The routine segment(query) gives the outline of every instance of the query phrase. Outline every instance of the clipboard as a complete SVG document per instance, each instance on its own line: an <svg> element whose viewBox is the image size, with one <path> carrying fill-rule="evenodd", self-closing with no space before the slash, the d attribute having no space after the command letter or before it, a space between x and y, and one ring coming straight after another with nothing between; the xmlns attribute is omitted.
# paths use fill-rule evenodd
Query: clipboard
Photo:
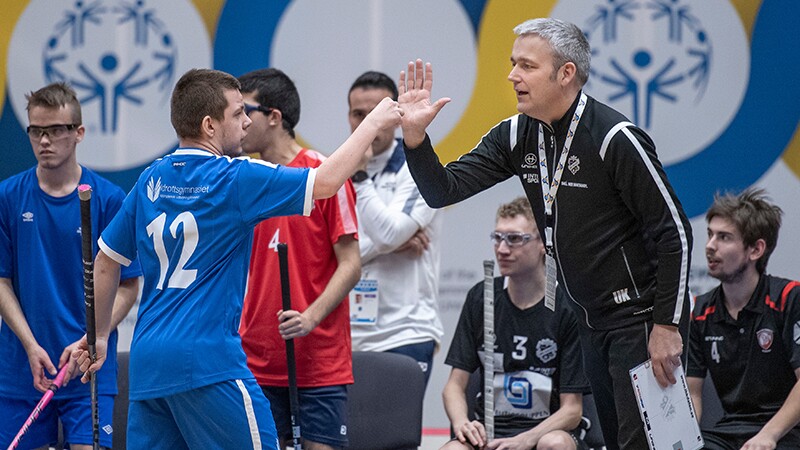
<svg viewBox="0 0 800 450"><path fill-rule="evenodd" d="M658 384L653 373L651 361L647 361L630 370L630 375L639 410L644 426L650 450L697 450L702 448L704 444L682 366L678 367L674 373L677 383L664 389Z"/></svg>

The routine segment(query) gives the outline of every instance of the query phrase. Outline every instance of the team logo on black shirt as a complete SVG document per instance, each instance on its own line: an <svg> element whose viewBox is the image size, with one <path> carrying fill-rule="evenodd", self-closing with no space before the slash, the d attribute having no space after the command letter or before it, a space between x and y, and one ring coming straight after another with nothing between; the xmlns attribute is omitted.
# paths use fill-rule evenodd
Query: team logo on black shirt
<svg viewBox="0 0 800 450"><path fill-rule="evenodd" d="M757 332L757 338L759 345L764 353L770 352L770 348L772 344L773 340L773 330L769 329L762 329Z"/></svg>
<svg viewBox="0 0 800 450"><path fill-rule="evenodd" d="M575 175L580 169L580 159L575 155L573 155L569 157L568 162L568 168L573 175Z"/></svg>
<svg viewBox="0 0 800 450"><path fill-rule="evenodd" d="M544 338L539 341L536 346L536 355L542 362L546 363L556 358L557 354L557 344L552 340L548 338Z"/></svg>

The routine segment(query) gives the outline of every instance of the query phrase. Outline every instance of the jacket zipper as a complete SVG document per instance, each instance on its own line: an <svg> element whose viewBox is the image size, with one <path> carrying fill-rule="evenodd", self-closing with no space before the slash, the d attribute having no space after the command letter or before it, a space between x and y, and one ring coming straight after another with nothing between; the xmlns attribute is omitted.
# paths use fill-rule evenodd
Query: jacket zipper
<svg viewBox="0 0 800 450"><path fill-rule="evenodd" d="M577 305L584 312L584 320L588 328L595 329L589 321L589 316L588 311L585 307L575 300L570 291L567 282L566 276L562 268L562 267L557 249L557 237L558 211L556 205L556 201L554 198L553 209L553 232L552 236L553 242L554 258L558 267L559 272L562 274L563 288L570 300Z"/></svg>

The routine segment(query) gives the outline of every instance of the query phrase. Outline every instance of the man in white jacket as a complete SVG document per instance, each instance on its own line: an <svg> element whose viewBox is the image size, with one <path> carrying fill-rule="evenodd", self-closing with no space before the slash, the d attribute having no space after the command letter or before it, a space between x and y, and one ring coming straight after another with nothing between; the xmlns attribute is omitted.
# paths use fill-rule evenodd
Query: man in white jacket
<svg viewBox="0 0 800 450"><path fill-rule="evenodd" d="M357 209L359 225L359 244L362 261L362 277L351 296L351 329L353 350L366 351L384 351L405 354L415 359L429 380L433 356L440 343L443 332L437 306L440 250L439 239L441 216L427 205L421 196L406 166L404 149L401 140L395 139L394 130L385 130L378 135L372 144L372 155L352 177L357 195ZM396 99L398 94L396 84L386 74L370 71L359 76L351 87L348 97L349 109L348 117L351 129L355 129L372 109L386 96Z"/></svg>

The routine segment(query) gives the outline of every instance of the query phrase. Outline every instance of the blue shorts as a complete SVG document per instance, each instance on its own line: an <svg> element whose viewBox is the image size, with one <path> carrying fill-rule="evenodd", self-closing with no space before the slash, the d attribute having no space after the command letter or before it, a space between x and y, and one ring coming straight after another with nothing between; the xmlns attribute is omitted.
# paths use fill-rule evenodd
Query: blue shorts
<svg viewBox="0 0 800 450"><path fill-rule="evenodd" d="M394 353L408 356L416 360L425 375L425 379L426 387L430 378L433 359L436 348L436 344L435 340L425 341L425 342L397 347L392 349L386 350L387 353Z"/></svg>
<svg viewBox="0 0 800 450"><path fill-rule="evenodd" d="M301 433L302 439L339 448L347 446L347 389L345 385L298 389ZM279 436L290 442L292 437L289 398L289 389L285 387L262 387L263 392L269 399Z"/></svg>
<svg viewBox="0 0 800 450"><path fill-rule="evenodd" d="M65 443L80 445L92 445L93 441L91 398L84 396L76 398L60 399L53 398L21 439L18 449L32 449L56 443L58 439L58 421L61 419ZM0 410L3 416L0 422L0 448L7 448L21 428L39 401L38 400L0 398ZM99 421L99 441L101 446L112 448L112 431L114 395L98 395Z"/></svg>
<svg viewBox="0 0 800 450"><path fill-rule="evenodd" d="M146 449L201 449L278 449L278 442L269 404L254 379L228 380L166 397L130 402L128 419L127 450Z"/></svg>

